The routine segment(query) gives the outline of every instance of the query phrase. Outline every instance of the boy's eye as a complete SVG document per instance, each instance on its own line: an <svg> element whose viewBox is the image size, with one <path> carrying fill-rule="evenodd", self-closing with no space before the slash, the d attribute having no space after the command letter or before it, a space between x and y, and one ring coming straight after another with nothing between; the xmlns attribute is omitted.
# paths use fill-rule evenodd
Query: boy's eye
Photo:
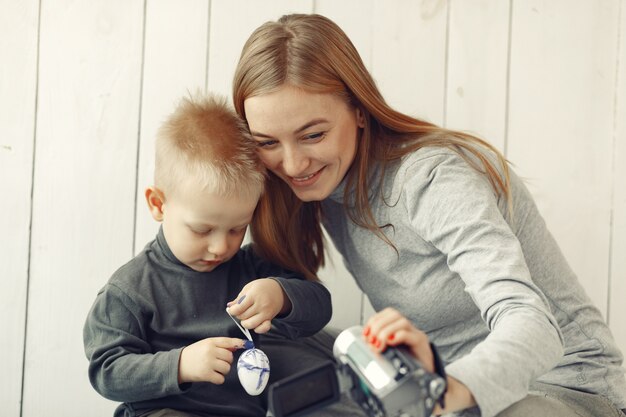
<svg viewBox="0 0 626 417"><path fill-rule="evenodd" d="M194 234L201 235L205 235L211 232L211 229L202 230L200 229L191 229L191 230Z"/></svg>

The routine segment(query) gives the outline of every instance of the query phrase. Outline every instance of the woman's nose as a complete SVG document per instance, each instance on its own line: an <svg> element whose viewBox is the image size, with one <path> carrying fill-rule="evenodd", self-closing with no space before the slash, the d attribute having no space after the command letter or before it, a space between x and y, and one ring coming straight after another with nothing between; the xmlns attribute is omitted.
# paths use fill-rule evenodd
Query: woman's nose
<svg viewBox="0 0 626 417"><path fill-rule="evenodd" d="M295 177L304 174L309 164L309 158L300 150L296 147L290 147L285 149L283 156L282 166L285 173L290 176Z"/></svg>

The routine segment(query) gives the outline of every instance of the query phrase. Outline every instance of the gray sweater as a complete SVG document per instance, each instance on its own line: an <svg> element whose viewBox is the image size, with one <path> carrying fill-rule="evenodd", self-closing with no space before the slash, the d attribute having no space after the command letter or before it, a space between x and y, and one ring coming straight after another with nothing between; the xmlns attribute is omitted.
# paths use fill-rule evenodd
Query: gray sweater
<svg viewBox="0 0 626 417"><path fill-rule="evenodd" d="M475 170L456 153L446 148L424 148L408 156L388 170L382 186L378 186L378 172L374 171L371 194L372 210L379 225L393 224L384 231L397 247L398 252L370 232L352 224L343 207L344 184L323 202L326 228L351 273L376 310L391 306L403 313L435 343L447 365L447 372L467 386L473 394L484 417L490 417L524 397L535 380L606 396L621 408L626 407L626 385L621 355L598 309L593 306L548 230L529 193L518 177L511 173L513 216L509 214L505 199L497 197L485 176Z"/></svg>
<svg viewBox="0 0 626 417"><path fill-rule="evenodd" d="M249 246L245 246L228 262L207 273L196 272L178 261L170 250L160 229L156 239L147 245L143 252L116 271L109 281L99 293L88 315L84 328L84 345L89 364L89 378L95 389L107 399L124 402L116 411L116 416L134 416L142 410L172 408L200 415L243 416L256 416L265 415L264 398L249 396L240 385L236 372L236 362L242 350L236 351L233 364L224 384L198 383L178 384L178 362L182 348L204 338L222 336L245 338L226 312L226 303L234 299L245 284L257 278L274 277L285 291L292 303L292 309L288 316L272 319L272 326L280 333L292 338L311 335L319 330L330 320L331 310L330 294L321 284L303 280L300 276L281 269L258 258ZM253 331L256 347L264 348ZM271 365L273 358L268 352Z"/></svg>

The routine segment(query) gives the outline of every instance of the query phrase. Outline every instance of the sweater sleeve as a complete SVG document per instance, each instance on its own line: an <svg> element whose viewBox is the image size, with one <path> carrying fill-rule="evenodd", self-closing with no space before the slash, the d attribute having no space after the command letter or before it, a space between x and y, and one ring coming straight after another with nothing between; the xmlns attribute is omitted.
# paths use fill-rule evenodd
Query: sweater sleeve
<svg viewBox="0 0 626 417"><path fill-rule="evenodd" d="M115 401L132 402L158 398L183 392L187 384L178 385L178 365L181 349L152 353L150 346L146 340L149 336L140 319L141 313L137 305L116 286L109 284L98 294L85 322L83 333L85 352L89 362L89 379L94 388L104 397Z"/></svg>
<svg viewBox="0 0 626 417"><path fill-rule="evenodd" d="M332 314L331 294L321 283L306 280L300 275L277 266L266 261L254 254L251 247L249 247L250 252L254 259L256 272L259 278L270 277L277 281L281 286L292 303L292 310L285 316L278 316L272 321L272 325L282 333L293 339L301 337L311 336L319 331L330 321Z"/></svg>
<svg viewBox="0 0 626 417"><path fill-rule="evenodd" d="M329 292L322 284L301 279L281 277L273 277L281 286L292 303L292 310L285 316L275 318L276 327L282 327L284 332L294 339L300 337L310 336L318 332L330 321L332 314L331 297Z"/></svg>
<svg viewBox="0 0 626 417"><path fill-rule="evenodd" d="M446 257L449 268L463 280L466 292L471 296L490 332L486 339L480 343L467 355L447 365L446 371L469 388L481 410L482 417L491 417L527 395L529 384L556 365L563 354L561 335L557 324L540 289L533 283L519 242L498 206L498 198L486 177L468 164L462 157L452 151L445 151L414 163L407 171L406 202L410 222L420 235L434 246Z"/></svg>

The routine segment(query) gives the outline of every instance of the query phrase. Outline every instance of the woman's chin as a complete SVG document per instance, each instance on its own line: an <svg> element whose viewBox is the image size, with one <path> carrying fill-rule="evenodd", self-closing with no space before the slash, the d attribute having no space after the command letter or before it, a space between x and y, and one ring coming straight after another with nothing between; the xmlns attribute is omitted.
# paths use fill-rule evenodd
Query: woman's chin
<svg viewBox="0 0 626 417"><path fill-rule="evenodd" d="M293 187L290 187L298 199L303 200L301 201L308 202L321 201L328 197L329 193L322 191L324 190L317 189L305 190Z"/></svg>

